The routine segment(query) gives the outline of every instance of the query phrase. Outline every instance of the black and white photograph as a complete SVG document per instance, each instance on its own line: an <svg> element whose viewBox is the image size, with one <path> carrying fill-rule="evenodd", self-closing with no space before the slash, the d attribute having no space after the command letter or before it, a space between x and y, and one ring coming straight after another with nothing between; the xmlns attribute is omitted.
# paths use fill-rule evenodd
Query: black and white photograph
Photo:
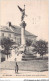
<svg viewBox="0 0 49 81"><path fill-rule="evenodd" d="M48 0L0 0L0 22L1 20L0 25L0 78L48 78Z"/></svg>

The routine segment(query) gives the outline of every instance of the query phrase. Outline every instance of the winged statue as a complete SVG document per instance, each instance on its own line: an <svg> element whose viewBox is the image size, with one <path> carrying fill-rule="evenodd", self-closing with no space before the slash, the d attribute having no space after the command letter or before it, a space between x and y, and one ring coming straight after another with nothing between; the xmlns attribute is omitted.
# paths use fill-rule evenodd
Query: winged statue
<svg viewBox="0 0 49 81"><path fill-rule="evenodd" d="M25 13L25 6L24 4L24 9L23 9L18 6L18 7L22 14L21 19L21 21L23 21L25 16L27 16Z"/></svg>

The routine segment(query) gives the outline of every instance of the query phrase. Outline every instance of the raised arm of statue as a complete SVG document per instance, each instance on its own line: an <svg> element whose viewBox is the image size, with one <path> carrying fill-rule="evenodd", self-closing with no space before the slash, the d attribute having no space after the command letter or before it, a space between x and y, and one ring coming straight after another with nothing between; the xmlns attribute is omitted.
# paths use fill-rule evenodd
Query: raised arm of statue
<svg viewBox="0 0 49 81"><path fill-rule="evenodd" d="M18 7L22 14L21 19L21 21L23 21L25 17L26 16L27 16L25 13L25 6L24 4L24 9L23 9L18 6Z"/></svg>

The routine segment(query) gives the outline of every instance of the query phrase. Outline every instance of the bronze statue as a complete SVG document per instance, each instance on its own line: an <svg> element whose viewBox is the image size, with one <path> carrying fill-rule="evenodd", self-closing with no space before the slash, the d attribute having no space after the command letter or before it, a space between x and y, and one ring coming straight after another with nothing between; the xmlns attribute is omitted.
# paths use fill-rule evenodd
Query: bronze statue
<svg viewBox="0 0 49 81"><path fill-rule="evenodd" d="M25 16L27 16L25 13L25 6L24 4L24 9L23 9L18 6L19 9L22 13L21 21L23 21Z"/></svg>

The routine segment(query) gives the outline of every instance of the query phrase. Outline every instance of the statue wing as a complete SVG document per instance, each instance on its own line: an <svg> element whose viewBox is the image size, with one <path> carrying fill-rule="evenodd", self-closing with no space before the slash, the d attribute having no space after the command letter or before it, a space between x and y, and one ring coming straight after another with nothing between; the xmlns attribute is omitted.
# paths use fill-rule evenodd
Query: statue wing
<svg viewBox="0 0 49 81"><path fill-rule="evenodd" d="M19 9L22 13L23 9L18 6Z"/></svg>

